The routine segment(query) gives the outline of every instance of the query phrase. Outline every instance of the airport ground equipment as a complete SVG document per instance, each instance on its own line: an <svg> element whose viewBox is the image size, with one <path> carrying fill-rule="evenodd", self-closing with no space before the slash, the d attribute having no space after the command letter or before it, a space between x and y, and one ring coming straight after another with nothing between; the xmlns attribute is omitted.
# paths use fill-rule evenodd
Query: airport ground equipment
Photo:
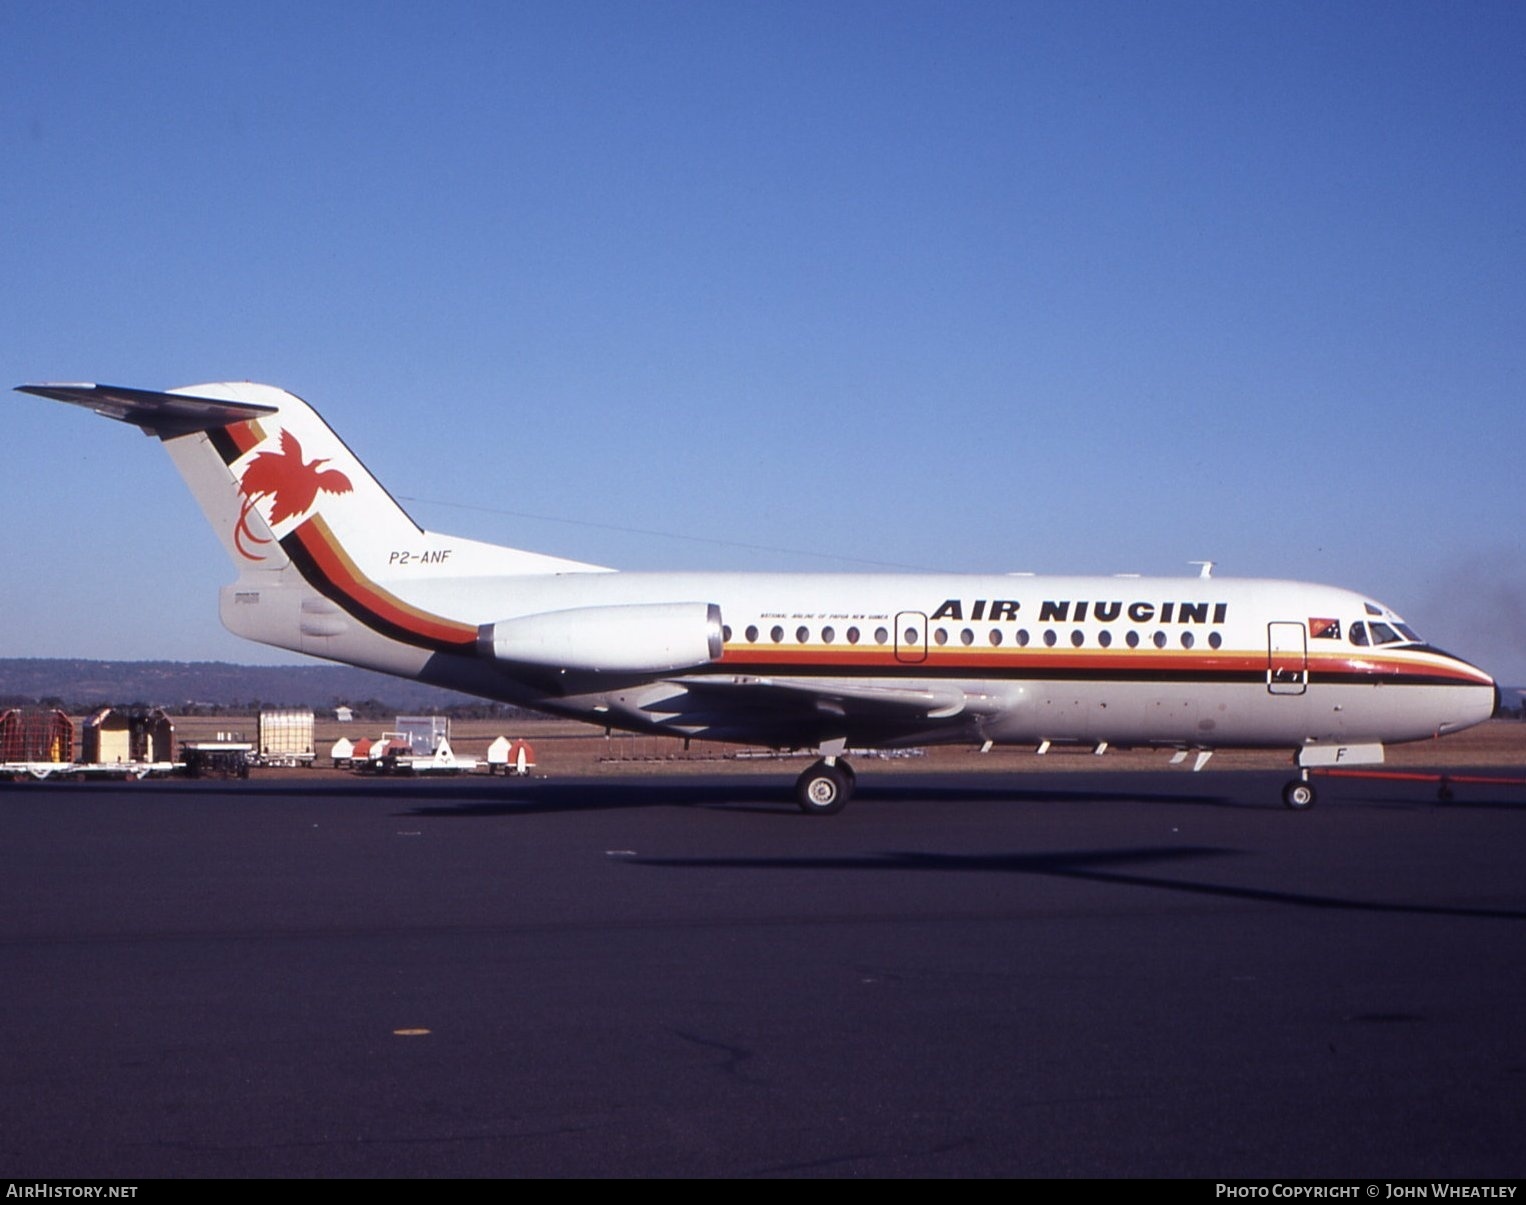
<svg viewBox="0 0 1526 1205"><path fill-rule="evenodd" d="M162 712L132 714L103 709L87 724L84 757L77 757L74 722L63 710L15 708L0 712L0 779L20 781L66 778L78 781L97 779L137 779L174 772L180 766L169 757L169 724ZM102 757L103 748L111 757Z"/></svg>
<svg viewBox="0 0 1526 1205"><path fill-rule="evenodd" d="M499 773L524 777L535 767L535 754L532 746L526 741L499 736L489 746L486 757L486 767L489 774Z"/></svg>
<svg viewBox="0 0 1526 1205"><path fill-rule="evenodd" d="M255 746L250 742L234 739L185 742L182 746L182 759L186 775L190 777L230 777L247 778Z"/></svg>
<svg viewBox="0 0 1526 1205"><path fill-rule="evenodd" d="M262 711L258 718L257 746L250 758L252 764L264 766L311 766L315 760L314 713L308 709L276 709Z"/></svg>

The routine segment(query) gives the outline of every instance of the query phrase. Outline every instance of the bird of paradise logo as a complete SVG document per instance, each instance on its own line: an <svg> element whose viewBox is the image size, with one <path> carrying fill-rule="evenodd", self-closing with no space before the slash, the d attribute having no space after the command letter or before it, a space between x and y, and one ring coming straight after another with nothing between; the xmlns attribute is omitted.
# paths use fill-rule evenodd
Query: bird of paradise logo
<svg viewBox="0 0 1526 1205"><path fill-rule="evenodd" d="M314 506L319 493L344 494L353 490L351 480L339 470L320 470L328 457L304 461L300 441L288 430L283 430L280 439L280 452L264 451L253 457L243 472L240 484L243 500L234 533L234 543L241 555L250 560L265 560L265 553L258 548L273 541L252 531L248 524L249 514L265 498L272 500L268 523L273 527L287 519L302 516Z"/></svg>

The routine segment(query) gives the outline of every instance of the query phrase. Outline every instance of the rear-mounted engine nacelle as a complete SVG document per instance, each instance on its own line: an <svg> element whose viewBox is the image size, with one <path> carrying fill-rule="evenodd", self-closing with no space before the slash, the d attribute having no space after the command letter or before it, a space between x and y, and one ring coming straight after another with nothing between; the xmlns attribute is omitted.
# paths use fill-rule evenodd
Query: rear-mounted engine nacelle
<svg viewBox="0 0 1526 1205"><path fill-rule="evenodd" d="M479 626L477 644L480 655L501 661L575 671L654 674L694 667L719 659L723 645L722 617L718 605L702 603L664 603L589 607L533 614Z"/></svg>

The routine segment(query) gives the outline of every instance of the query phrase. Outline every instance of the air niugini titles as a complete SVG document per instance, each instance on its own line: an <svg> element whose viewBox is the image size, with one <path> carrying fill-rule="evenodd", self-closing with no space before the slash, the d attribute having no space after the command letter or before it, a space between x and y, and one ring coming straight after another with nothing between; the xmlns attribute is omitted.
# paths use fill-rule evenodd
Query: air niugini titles
<svg viewBox="0 0 1526 1205"><path fill-rule="evenodd" d="M1124 618L1134 623L1223 624L1227 617L1227 602L1173 601L1136 601L1046 600L1039 604L1037 622L1085 622L1089 619L1106 624ZM1022 603L1012 599L973 600L967 610L963 599L945 599L930 615L931 620L978 621L999 622L1017 619Z"/></svg>

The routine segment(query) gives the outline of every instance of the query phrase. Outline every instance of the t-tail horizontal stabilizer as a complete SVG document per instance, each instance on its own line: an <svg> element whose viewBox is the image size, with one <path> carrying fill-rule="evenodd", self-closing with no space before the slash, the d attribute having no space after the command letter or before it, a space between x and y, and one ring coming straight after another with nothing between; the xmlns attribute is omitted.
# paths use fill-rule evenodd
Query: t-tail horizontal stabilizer
<svg viewBox="0 0 1526 1205"><path fill-rule="evenodd" d="M147 434L164 438L211 430L276 413L277 407L254 403L214 400L177 394L90 383L42 383L18 386L19 391L87 408L101 415L138 426Z"/></svg>

